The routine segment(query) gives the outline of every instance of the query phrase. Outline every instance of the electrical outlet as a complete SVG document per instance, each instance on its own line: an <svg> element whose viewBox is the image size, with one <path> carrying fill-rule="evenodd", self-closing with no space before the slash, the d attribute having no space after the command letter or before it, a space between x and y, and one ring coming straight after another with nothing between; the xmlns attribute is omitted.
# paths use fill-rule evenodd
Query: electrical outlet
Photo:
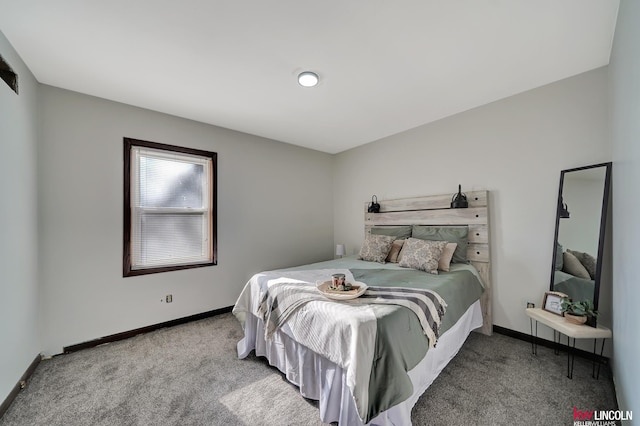
<svg viewBox="0 0 640 426"><path fill-rule="evenodd" d="M172 294L168 294L165 299L166 301L166 303L172 303Z"/></svg>
<svg viewBox="0 0 640 426"><path fill-rule="evenodd" d="M535 303L531 302L527 302L527 308L535 308Z"/></svg>

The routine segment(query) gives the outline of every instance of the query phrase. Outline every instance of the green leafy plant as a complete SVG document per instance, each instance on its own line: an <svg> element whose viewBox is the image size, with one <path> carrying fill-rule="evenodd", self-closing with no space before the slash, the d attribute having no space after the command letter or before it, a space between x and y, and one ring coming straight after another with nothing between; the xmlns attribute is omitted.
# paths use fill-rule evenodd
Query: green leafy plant
<svg viewBox="0 0 640 426"><path fill-rule="evenodd" d="M573 303L570 298L566 297L562 299L561 306L561 310L566 313L578 316L597 317L599 313L594 310L594 306L591 300L577 301Z"/></svg>

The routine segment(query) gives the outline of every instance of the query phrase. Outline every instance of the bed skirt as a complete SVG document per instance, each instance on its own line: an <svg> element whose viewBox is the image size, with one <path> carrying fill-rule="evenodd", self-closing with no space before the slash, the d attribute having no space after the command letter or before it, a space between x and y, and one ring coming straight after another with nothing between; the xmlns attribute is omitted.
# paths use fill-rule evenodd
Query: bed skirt
<svg viewBox="0 0 640 426"><path fill-rule="evenodd" d="M332 362L294 341L287 333L288 329L285 325L274 333L271 339L264 340L264 322L252 314L247 314L244 330L245 336L237 345L239 358L245 358L255 348L256 355L265 357L271 365L279 369L289 381L298 387L303 397L319 401L320 419L326 423L337 422L341 425L363 425L346 382L346 371ZM411 397L399 404L381 413L367 424L373 426L402 426L411 425L411 410L419 398L453 357L457 354L471 331L483 325L480 301L476 301L465 313L456 324L440 337L436 348L430 349L420 363L408 373L413 385L414 391Z"/></svg>

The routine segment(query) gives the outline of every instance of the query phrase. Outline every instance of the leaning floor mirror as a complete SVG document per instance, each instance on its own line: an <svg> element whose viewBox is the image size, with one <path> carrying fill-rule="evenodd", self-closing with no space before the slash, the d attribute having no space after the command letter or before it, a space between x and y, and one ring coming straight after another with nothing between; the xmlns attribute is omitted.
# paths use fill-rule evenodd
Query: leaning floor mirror
<svg viewBox="0 0 640 426"><path fill-rule="evenodd" d="M599 311L599 299L601 288L607 217L611 182L611 163L602 163L593 165L565 170L561 171L557 208L550 290L565 293L574 301L592 301L595 310ZM588 325L596 327L596 318L590 318Z"/></svg>

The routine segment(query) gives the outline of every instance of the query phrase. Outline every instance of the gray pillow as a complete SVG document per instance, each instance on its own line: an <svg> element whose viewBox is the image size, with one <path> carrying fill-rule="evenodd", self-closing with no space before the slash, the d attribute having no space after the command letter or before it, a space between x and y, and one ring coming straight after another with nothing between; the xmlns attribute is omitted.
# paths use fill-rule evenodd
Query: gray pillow
<svg viewBox="0 0 640 426"><path fill-rule="evenodd" d="M367 235L360 251L358 258L367 261L372 261L382 263L384 264L395 239L395 236L373 235Z"/></svg>
<svg viewBox="0 0 640 426"><path fill-rule="evenodd" d="M412 238L435 241L445 241L454 243L458 243L453 255L451 263L468 263L467 259L468 237L468 226L436 226L414 225L412 229Z"/></svg>
<svg viewBox="0 0 640 426"><path fill-rule="evenodd" d="M381 227L371 227L371 234L393 236L397 239L405 239L411 237L412 231L412 226L408 225L408 226Z"/></svg>

